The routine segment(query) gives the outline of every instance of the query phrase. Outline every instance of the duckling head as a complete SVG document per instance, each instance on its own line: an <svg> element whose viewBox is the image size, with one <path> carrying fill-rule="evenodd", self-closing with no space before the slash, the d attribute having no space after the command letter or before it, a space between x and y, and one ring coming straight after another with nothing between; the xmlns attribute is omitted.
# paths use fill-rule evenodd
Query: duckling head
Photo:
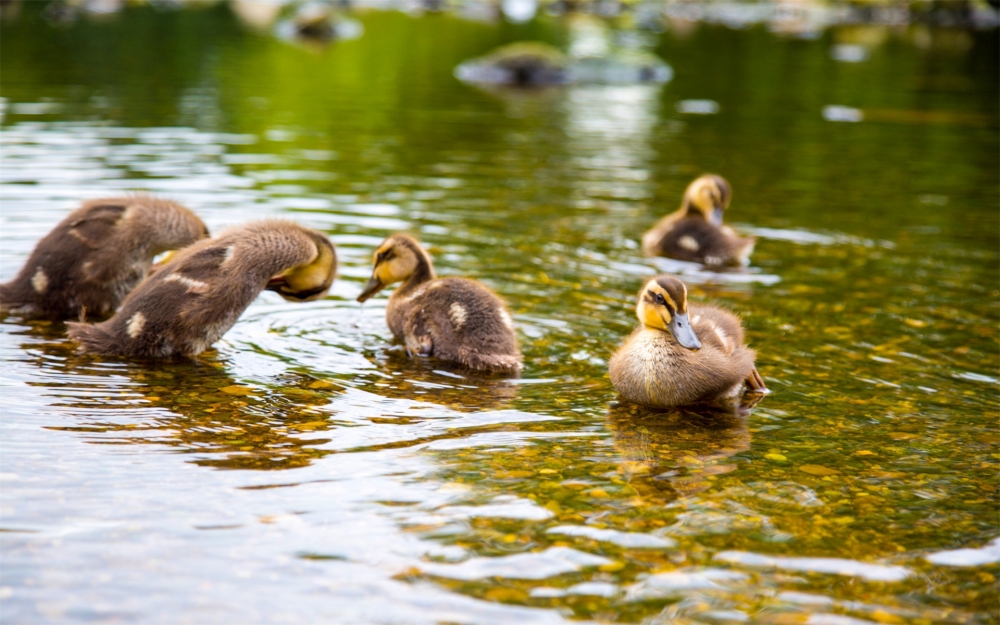
<svg viewBox="0 0 1000 625"><path fill-rule="evenodd" d="M702 346L694 331L688 318L687 289L683 282L673 276L662 275L648 281L639 292L636 313L639 320L645 327L669 332L680 345L688 349L697 350Z"/></svg>
<svg viewBox="0 0 1000 625"><path fill-rule="evenodd" d="M721 226L723 221L723 215L731 200L732 192L729 183L721 176L710 174L701 176L690 183L685 192L682 206L687 212L687 216L698 216L717 226Z"/></svg>
<svg viewBox="0 0 1000 625"><path fill-rule="evenodd" d="M373 274L356 301L364 302L388 285L406 280L422 269L429 273L429 279L434 277L433 271L429 258L420 245L413 237L402 233L397 233L386 239L373 254Z"/></svg>
<svg viewBox="0 0 1000 625"><path fill-rule="evenodd" d="M288 301L299 302L311 301L321 298L327 293L335 278L337 263L336 253L332 244L326 237L316 232L305 231L315 244L316 253L310 261L291 268L271 278L265 289L276 292Z"/></svg>

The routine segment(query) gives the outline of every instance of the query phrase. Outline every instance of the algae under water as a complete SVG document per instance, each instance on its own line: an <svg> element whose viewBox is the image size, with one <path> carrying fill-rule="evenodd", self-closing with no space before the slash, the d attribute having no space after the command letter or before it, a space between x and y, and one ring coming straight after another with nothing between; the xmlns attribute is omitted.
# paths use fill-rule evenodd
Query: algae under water
<svg viewBox="0 0 1000 625"><path fill-rule="evenodd" d="M325 231L337 245L342 271L328 299L297 306L264 292L218 346L196 362L153 365L79 356L58 324L6 317L0 325L3 388L0 424L0 611L8 622L440 622L473 623L593 621L648 622L880 623L996 622L998 603L998 222L997 32L841 27L809 41L711 26L642 35L676 73L666 85L593 85L525 93L482 91L456 81L453 68L505 42L532 38L567 46L580 24L547 16L522 25L472 22L447 14L358 13L365 35L321 49L301 47L243 27L225 5L183 10L131 6L117 15L53 25L41 3L26 3L16 19L0 23L3 117L0 129L0 278L13 276L37 240L83 198L144 189L191 205L213 230L257 216L284 216ZM742 315L763 376L774 391L744 419L680 411L655 416L615 402L606 360L635 324L632 305L642 278L664 270L681 274L694 300L721 304ZM509 301L526 359L519 381L477 376L439 362L407 359L391 341L381 295L362 308L353 301L370 273L370 254L388 232L413 231L429 246L439 273L479 278ZM675 208L688 181L704 171L719 172L734 185L728 221L760 239L748 272L715 274L692 265L642 258L637 239L659 216ZM862 64L831 59L831 45L857 40L876 43ZM828 105L862 110L860 124L824 120Z"/></svg>

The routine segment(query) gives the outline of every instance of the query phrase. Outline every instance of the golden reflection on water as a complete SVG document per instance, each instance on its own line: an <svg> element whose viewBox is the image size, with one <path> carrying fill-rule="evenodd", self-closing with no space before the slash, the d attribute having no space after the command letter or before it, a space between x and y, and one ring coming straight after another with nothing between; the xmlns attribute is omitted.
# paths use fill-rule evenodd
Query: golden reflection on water
<svg viewBox="0 0 1000 625"><path fill-rule="evenodd" d="M760 401L761 396L747 395L747 403L724 406L683 409L670 412L653 411L623 400L610 408L607 417L609 426L614 436L615 447L622 460L621 471L627 478L630 485L651 501L667 502L682 497L693 496L711 487L710 477L738 470L738 463L730 460L734 455L750 450L751 440L748 423L753 405Z"/></svg>

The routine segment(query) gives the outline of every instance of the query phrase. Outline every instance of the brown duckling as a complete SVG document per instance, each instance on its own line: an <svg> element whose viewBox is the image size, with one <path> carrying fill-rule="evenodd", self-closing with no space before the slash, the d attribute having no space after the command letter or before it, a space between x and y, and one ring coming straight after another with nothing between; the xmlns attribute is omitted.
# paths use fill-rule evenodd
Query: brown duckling
<svg viewBox="0 0 1000 625"><path fill-rule="evenodd" d="M388 237L374 253L373 275L357 299L364 302L389 284L404 282L389 298L386 316L387 324L397 339L404 342L408 353L454 361L474 369L516 373L522 369L522 359L517 343L511 318L502 300L487 288L476 281L458 277L436 278L430 257L413 237L400 233Z"/></svg>
<svg viewBox="0 0 1000 625"><path fill-rule="evenodd" d="M61 319L80 318L88 314L104 317L112 313L123 299L147 276L154 257L162 252L186 246L208 236L206 225L191 211L177 203L144 195L90 200L69 215L38 243L20 273L10 282L0 285L0 310L21 314Z"/></svg>
<svg viewBox="0 0 1000 625"><path fill-rule="evenodd" d="M663 256L715 266L747 266L756 241L754 237L741 237L730 227L723 225L723 215L731 200L732 192L729 183L721 176L706 174L694 180L686 189L681 207L676 211L664 217L642 237L643 252L651 256Z"/></svg>
<svg viewBox="0 0 1000 625"><path fill-rule="evenodd" d="M610 360L610 377L615 388L628 401L656 408L667 408L737 396L745 383L752 392L768 392L754 365L755 352L743 344L744 333L739 318L715 306L688 306L686 285L675 277L662 275L648 280L639 292L636 313L641 324Z"/></svg>
<svg viewBox="0 0 1000 625"><path fill-rule="evenodd" d="M200 242L184 249L159 269L126 298L117 314L99 324L69 323L69 336L81 344L84 352L140 358L163 358L176 355L194 357L209 347L234 325L238 318L263 289L275 291L287 300L297 302L315 300L326 294L334 279L337 262L334 247L324 234L287 221L264 220L228 229L216 238Z"/></svg>

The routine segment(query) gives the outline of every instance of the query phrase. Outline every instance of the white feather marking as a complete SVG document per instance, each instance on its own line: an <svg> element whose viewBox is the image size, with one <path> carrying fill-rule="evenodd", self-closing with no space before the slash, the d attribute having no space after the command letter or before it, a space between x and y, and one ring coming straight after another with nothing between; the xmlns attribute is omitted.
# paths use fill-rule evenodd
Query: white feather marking
<svg viewBox="0 0 1000 625"><path fill-rule="evenodd" d="M714 324L712 324L712 328L727 352L731 351L731 348L728 336L726 334L721 328Z"/></svg>
<svg viewBox="0 0 1000 625"><path fill-rule="evenodd" d="M128 321L126 328L128 335L132 338L136 338L141 332L144 326L146 319L144 315L140 312L136 312Z"/></svg>
<svg viewBox="0 0 1000 625"><path fill-rule="evenodd" d="M700 246L696 240L692 236L686 235L681 237L678 241L678 245L683 248L693 252L697 252L700 248Z"/></svg>
<svg viewBox="0 0 1000 625"><path fill-rule="evenodd" d="M222 266L226 265L230 261L231 261L235 254L235 246L230 246L226 248L225 253L223 260L221 264Z"/></svg>
<svg viewBox="0 0 1000 625"><path fill-rule="evenodd" d="M467 311L465 307L457 302L453 302L449 308L449 315L456 328L461 328L464 324L467 318Z"/></svg>
<svg viewBox="0 0 1000 625"><path fill-rule="evenodd" d="M403 305L407 304L411 301L423 295L428 288L426 284L419 286L413 293L399 299L398 305Z"/></svg>
<svg viewBox="0 0 1000 625"><path fill-rule="evenodd" d="M35 291L39 293L43 293L47 290L49 283L47 276L41 267L39 267L31 279L31 283Z"/></svg>
<svg viewBox="0 0 1000 625"><path fill-rule="evenodd" d="M178 282L188 287L188 292L205 292L209 287L207 283L192 279L177 273L174 273L164 279L164 282Z"/></svg>
<svg viewBox="0 0 1000 625"><path fill-rule="evenodd" d="M502 308L498 308L497 311L503 323L509 330L513 331L514 329L512 320L510 316L507 311Z"/></svg>

